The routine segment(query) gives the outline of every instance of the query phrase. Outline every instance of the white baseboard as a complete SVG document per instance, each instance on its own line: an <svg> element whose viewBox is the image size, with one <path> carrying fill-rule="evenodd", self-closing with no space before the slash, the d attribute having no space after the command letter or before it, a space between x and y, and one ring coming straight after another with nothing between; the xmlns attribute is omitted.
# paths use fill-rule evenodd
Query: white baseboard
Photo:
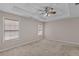
<svg viewBox="0 0 79 59"><path fill-rule="evenodd" d="M75 46L79 47L79 43L75 42L70 42L62 40L58 40L46 39L47 40L51 41L55 41L63 43L63 45Z"/></svg>
<svg viewBox="0 0 79 59"><path fill-rule="evenodd" d="M0 52L6 51L11 49L19 47L24 45L28 45L35 42L42 40L41 39L37 40L28 42L24 42L20 44L18 44L14 46L4 49L0 50Z"/></svg>

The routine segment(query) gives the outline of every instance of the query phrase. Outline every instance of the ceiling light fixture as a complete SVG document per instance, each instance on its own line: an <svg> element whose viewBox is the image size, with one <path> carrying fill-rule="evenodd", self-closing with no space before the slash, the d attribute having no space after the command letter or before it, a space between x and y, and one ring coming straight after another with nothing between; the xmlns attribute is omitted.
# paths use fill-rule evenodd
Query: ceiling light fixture
<svg viewBox="0 0 79 59"><path fill-rule="evenodd" d="M54 8L50 7L43 7L45 8L38 10L40 11L40 15L49 16L51 16L56 14L56 10L55 12Z"/></svg>
<svg viewBox="0 0 79 59"><path fill-rule="evenodd" d="M79 3L75 3L75 5L79 5Z"/></svg>

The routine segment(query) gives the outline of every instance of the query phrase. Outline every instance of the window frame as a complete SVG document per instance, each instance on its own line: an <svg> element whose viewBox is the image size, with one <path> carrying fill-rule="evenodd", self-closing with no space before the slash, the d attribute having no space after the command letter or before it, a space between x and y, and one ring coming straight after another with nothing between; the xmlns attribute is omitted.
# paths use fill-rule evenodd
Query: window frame
<svg viewBox="0 0 79 59"><path fill-rule="evenodd" d="M20 38L20 35L19 35L20 33L19 32L20 32L20 21L15 19L15 20L9 17L5 17L3 16L3 43L4 41L11 41L11 40L14 41L14 40L18 40ZM9 40L7 40L5 39L5 31L7 31L5 30L5 21L7 19L7 20L18 21L19 22L19 29L18 30L15 30L15 31L18 31L18 39L9 39ZM13 31L14 31L14 30Z"/></svg>

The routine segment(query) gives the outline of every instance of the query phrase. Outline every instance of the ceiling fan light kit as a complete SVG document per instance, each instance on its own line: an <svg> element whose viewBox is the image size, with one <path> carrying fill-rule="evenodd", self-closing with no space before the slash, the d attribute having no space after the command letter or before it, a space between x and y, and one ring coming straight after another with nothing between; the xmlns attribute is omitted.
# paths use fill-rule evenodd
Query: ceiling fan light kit
<svg viewBox="0 0 79 59"><path fill-rule="evenodd" d="M40 11L40 15L47 16L52 16L56 14L56 10L55 12L54 8L50 7L43 7L45 8L38 10Z"/></svg>

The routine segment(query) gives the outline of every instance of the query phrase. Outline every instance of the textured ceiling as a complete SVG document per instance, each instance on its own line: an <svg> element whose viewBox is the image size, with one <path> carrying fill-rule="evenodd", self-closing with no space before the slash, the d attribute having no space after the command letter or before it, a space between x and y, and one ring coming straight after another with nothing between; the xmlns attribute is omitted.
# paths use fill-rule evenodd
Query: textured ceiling
<svg viewBox="0 0 79 59"><path fill-rule="evenodd" d="M23 16L28 17L26 16L30 17L30 16L38 20L43 21L48 21L55 20L59 20L63 18L69 17L70 15L70 11L69 4L67 3L25 3L21 4L0 4L0 10L2 10L8 12L17 14ZM43 9L41 8L45 7L48 6L54 8L55 11L56 9L56 15L53 15L48 17L41 15L40 14L39 9Z"/></svg>

